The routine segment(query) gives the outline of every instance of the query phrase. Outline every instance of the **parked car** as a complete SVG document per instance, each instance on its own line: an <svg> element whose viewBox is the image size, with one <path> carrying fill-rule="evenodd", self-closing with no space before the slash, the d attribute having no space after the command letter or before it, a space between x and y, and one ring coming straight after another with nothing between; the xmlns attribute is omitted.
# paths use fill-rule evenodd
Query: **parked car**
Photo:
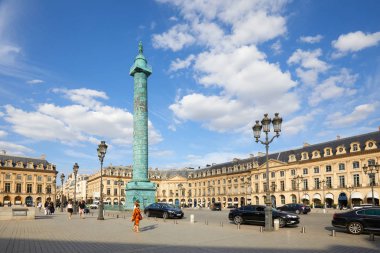
<svg viewBox="0 0 380 253"><path fill-rule="evenodd" d="M372 204L361 204L359 205L354 205L352 209L354 210L367 207L372 207Z"/></svg>
<svg viewBox="0 0 380 253"><path fill-rule="evenodd" d="M310 212L311 210L310 206L307 206L303 204L292 203L290 204L286 204L282 206L277 208L278 210L283 211L290 212L298 214L306 214Z"/></svg>
<svg viewBox="0 0 380 253"><path fill-rule="evenodd" d="M245 223L258 224L265 225L265 210L266 206L260 205L247 205L236 209L230 210L228 218L236 224L241 224ZM273 208L272 211L272 216L273 220L278 218L280 227L284 227L287 225L294 225L299 223L299 216L295 214L279 211Z"/></svg>
<svg viewBox="0 0 380 253"><path fill-rule="evenodd" d="M216 203L212 203L210 209L213 211L221 211L222 208L220 207L222 206L220 202L214 202Z"/></svg>
<svg viewBox="0 0 380 253"><path fill-rule="evenodd" d="M92 203L94 204L90 204L89 207L91 209L98 209L98 204Z"/></svg>
<svg viewBox="0 0 380 253"><path fill-rule="evenodd" d="M342 213L335 213L333 216L332 225L335 227L341 227L346 228L347 231L352 234L360 234L364 231L375 231L380 232L380 207L379 206L375 207L365 207L358 209L349 211Z"/></svg>
<svg viewBox="0 0 380 253"><path fill-rule="evenodd" d="M166 203L153 203L144 208L144 214L148 217L161 217L165 219L170 218L183 218L184 214L182 210L178 207L174 205Z"/></svg>

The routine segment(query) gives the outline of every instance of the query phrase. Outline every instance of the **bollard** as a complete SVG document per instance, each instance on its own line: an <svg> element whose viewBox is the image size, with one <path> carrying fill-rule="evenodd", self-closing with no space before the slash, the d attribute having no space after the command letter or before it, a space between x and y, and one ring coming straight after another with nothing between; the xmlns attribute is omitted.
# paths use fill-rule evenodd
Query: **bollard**
<svg viewBox="0 0 380 253"><path fill-rule="evenodd" d="M333 237L337 236L336 235L336 231L334 230L332 230L331 235Z"/></svg>
<svg viewBox="0 0 380 253"><path fill-rule="evenodd" d="M208 220L205 220L205 225L208 225Z"/></svg>
<svg viewBox="0 0 380 253"><path fill-rule="evenodd" d="M263 227L261 225L259 231L262 232L263 232Z"/></svg>
<svg viewBox="0 0 380 253"><path fill-rule="evenodd" d="M223 222L220 222L220 226L223 227Z"/></svg>
<svg viewBox="0 0 380 253"><path fill-rule="evenodd" d="M374 234L372 233L370 233L369 238L370 241L374 241L375 239Z"/></svg>
<svg viewBox="0 0 380 253"><path fill-rule="evenodd" d="M306 227L302 227L301 232L302 233L306 233L305 228Z"/></svg>
<svg viewBox="0 0 380 253"><path fill-rule="evenodd" d="M117 215L116 217L118 220L119 216L119 215Z"/></svg>
<svg viewBox="0 0 380 253"><path fill-rule="evenodd" d="M237 224L237 229L240 230L240 223Z"/></svg>
<svg viewBox="0 0 380 253"><path fill-rule="evenodd" d="M166 218L164 216L163 221L166 222Z"/></svg>
<svg viewBox="0 0 380 253"><path fill-rule="evenodd" d="M192 213L190 216L190 223L194 223L194 215Z"/></svg>
<svg viewBox="0 0 380 253"><path fill-rule="evenodd" d="M279 219L274 219L274 231L280 230L279 229Z"/></svg>

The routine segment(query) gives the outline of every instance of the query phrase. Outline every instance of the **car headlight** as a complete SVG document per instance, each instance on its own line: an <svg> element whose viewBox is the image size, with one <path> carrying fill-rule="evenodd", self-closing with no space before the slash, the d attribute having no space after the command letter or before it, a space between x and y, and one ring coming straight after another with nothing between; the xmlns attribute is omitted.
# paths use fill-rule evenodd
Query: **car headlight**
<svg viewBox="0 0 380 253"><path fill-rule="evenodd" d="M288 218L297 218L299 216L293 215L287 215Z"/></svg>
<svg viewBox="0 0 380 253"><path fill-rule="evenodd" d="M170 213L175 213L175 211L171 210L167 211Z"/></svg>

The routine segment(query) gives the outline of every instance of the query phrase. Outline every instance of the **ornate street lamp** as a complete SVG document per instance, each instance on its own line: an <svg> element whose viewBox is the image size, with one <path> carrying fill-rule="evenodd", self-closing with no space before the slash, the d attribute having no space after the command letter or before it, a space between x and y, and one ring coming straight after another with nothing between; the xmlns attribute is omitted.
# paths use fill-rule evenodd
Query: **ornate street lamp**
<svg viewBox="0 0 380 253"><path fill-rule="evenodd" d="M376 164L369 164L367 167L365 163L364 166L362 168L365 174L368 174L370 181L371 188L372 194L372 206L375 206L374 194L375 176L379 171L379 169L380 165L376 162Z"/></svg>
<svg viewBox="0 0 380 253"><path fill-rule="evenodd" d="M298 175L296 176L292 179L296 180L297 187L298 193L298 200L299 202L297 203L301 203L300 192L300 188L299 184L302 182L303 178L303 176Z"/></svg>
<svg viewBox="0 0 380 253"><path fill-rule="evenodd" d="M107 149L108 146L106 145L105 141L101 141L101 142L98 146L98 147L97 151L99 160L101 165L100 176L100 200L99 207L98 220L104 220L103 211L104 208L103 203L103 189L102 176L102 172L103 162Z"/></svg>
<svg viewBox="0 0 380 253"><path fill-rule="evenodd" d="M63 189L64 185L63 184L65 177L66 176L62 173L60 177L61 181L62 190L61 197L61 205L60 207L62 213L63 211Z"/></svg>
<svg viewBox="0 0 380 253"><path fill-rule="evenodd" d="M75 163L73 167L74 179L74 206L73 204L74 209L73 211L75 215L77 213L77 209L76 196L76 187L77 175L79 167L77 163Z"/></svg>
<svg viewBox="0 0 380 253"><path fill-rule="evenodd" d="M264 118L261 121L261 126L258 120L256 124L252 127L255 139L266 147L266 190L265 188L266 194L266 198L265 219L265 231L273 231L272 218L272 207L270 194L269 183L269 166L268 162L269 144L273 141L275 137L279 137L281 131L281 127L282 119L279 115L279 113L275 113L275 116L272 121L268 116L268 114L264 114ZM273 129L276 134L269 140L268 135L270 131L270 126L271 122L273 125ZM265 141L259 140L261 133L262 129L265 134Z"/></svg>
<svg viewBox="0 0 380 253"><path fill-rule="evenodd" d="M120 200L121 196L121 187L123 184L123 182L121 178L119 178L117 182L119 194L118 193L119 197L118 195L119 198L118 203L119 207L119 211L121 211L121 204Z"/></svg>

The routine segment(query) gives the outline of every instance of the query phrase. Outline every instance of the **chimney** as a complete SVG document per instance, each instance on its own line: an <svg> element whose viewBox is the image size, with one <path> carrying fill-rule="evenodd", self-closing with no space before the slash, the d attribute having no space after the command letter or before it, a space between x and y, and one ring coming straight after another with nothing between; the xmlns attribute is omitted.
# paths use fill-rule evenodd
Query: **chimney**
<svg viewBox="0 0 380 253"><path fill-rule="evenodd" d="M306 142L304 142L303 145L303 147L307 147L311 145L310 144Z"/></svg>
<svg viewBox="0 0 380 253"><path fill-rule="evenodd" d="M337 137L337 140L340 140L341 137L339 136L341 135L337 135L336 139Z"/></svg>
<svg viewBox="0 0 380 253"><path fill-rule="evenodd" d="M251 158L254 158L254 154L249 154L250 159Z"/></svg>
<svg viewBox="0 0 380 253"><path fill-rule="evenodd" d="M258 152L258 156L257 154L258 157L262 157L266 155L266 154L262 152Z"/></svg>
<svg viewBox="0 0 380 253"><path fill-rule="evenodd" d="M40 159L42 160L46 160L46 155L45 154L41 154Z"/></svg>

